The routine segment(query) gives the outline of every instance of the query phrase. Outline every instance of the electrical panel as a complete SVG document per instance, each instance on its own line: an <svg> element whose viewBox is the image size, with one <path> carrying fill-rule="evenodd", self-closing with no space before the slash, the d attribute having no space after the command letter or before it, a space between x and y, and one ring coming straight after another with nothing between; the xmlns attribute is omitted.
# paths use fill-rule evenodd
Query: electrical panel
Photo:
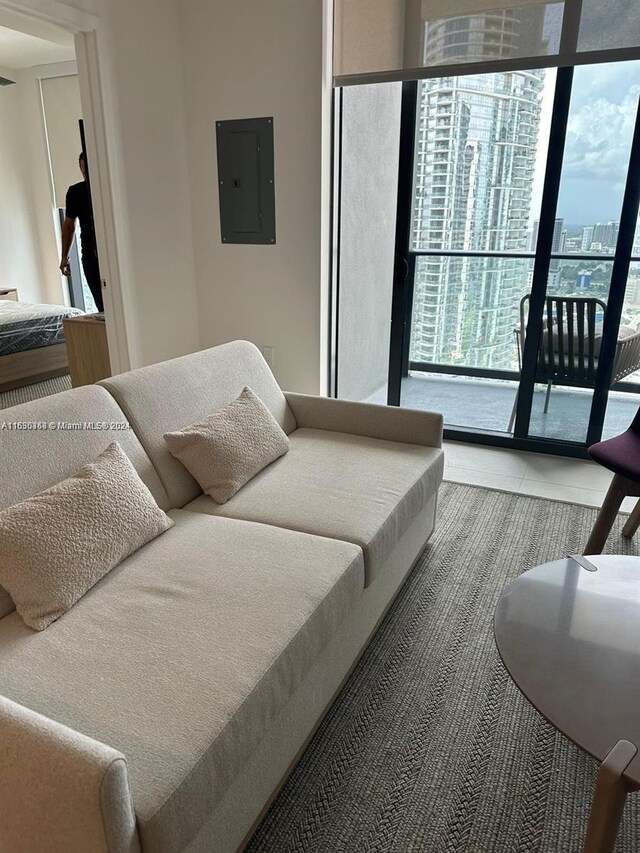
<svg viewBox="0 0 640 853"><path fill-rule="evenodd" d="M232 244L276 244L275 219L274 150L274 118L261 118L221 121L216 122L218 173L221 230L221 242Z"/></svg>

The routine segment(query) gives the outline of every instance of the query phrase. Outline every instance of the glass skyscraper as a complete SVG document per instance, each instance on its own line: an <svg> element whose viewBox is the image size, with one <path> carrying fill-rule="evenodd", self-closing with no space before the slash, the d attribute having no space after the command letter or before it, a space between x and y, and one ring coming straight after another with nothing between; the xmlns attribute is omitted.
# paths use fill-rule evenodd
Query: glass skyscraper
<svg viewBox="0 0 640 853"><path fill-rule="evenodd" d="M545 70L443 77L423 81L419 87L412 243L415 251L504 252L529 251L531 202ZM527 290L530 261L513 258L456 257L428 254L417 258L413 306L410 359L414 361L455 364L487 368L512 368L514 356L514 324L520 299ZM503 52L508 49L513 14L468 18L467 34L473 33L471 58L476 59L499 44ZM463 19L456 19L455 28L448 21L450 41L441 25L430 24L433 38L427 37L425 51L431 64L437 64L436 50L443 51L441 62L453 60L450 49L462 50Z"/></svg>

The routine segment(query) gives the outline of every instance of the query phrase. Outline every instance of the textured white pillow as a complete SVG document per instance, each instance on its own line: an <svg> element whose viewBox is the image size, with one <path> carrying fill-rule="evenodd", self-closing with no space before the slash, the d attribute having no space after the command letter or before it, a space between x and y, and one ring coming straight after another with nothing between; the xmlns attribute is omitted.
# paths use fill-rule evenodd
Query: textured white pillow
<svg viewBox="0 0 640 853"><path fill-rule="evenodd" d="M20 503L0 511L0 583L8 591L25 623L36 630L42 630L72 607L92 586L125 558L173 525L173 521L160 509L119 444L113 442L93 462L86 465L70 478Z"/></svg>
<svg viewBox="0 0 640 853"><path fill-rule="evenodd" d="M177 432L167 433L164 437L171 452L197 481L205 493L211 496L219 504L225 503L244 485L264 468L289 450L289 439L266 406L249 387L245 387L238 398L215 412L205 420L191 425Z"/></svg>
<svg viewBox="0 0 640 853"><path fill-rule="evenodd" d="M0 585L0 619L9 614L15 610L15 606L13 601L11 597L7 591Z"/></svg>

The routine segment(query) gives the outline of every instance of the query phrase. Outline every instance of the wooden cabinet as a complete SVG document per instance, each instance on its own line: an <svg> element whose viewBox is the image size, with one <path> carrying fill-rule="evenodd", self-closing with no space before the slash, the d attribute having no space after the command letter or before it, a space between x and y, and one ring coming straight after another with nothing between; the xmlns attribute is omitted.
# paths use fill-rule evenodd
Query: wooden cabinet
<svg viewBox="0 0 640 853"><path fill-rule="evenodd" d="M112 375L111 371L105 321L90 315L65 318L64 323L64 329L69 365L69 370L73 387L95 383Z"/></svg>
<svg viewBox="0 0 640 853"><path fill-rule="evenodd" d="M0 300L18 301L18 293L17 289L13 288L0 288Z"/></svg>

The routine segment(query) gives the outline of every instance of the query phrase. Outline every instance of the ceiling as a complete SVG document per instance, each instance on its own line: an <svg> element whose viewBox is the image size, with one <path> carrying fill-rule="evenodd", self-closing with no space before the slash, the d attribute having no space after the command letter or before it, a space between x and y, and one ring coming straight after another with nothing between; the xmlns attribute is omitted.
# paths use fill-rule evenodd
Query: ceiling
<svg viewBox="0 0 640 853"><path fill-rule="evenodd" d="M57 27L14 12L0 10L0 67L7 69L18 69L59 62L75 60L75 53L73 36Z"/></svg>

